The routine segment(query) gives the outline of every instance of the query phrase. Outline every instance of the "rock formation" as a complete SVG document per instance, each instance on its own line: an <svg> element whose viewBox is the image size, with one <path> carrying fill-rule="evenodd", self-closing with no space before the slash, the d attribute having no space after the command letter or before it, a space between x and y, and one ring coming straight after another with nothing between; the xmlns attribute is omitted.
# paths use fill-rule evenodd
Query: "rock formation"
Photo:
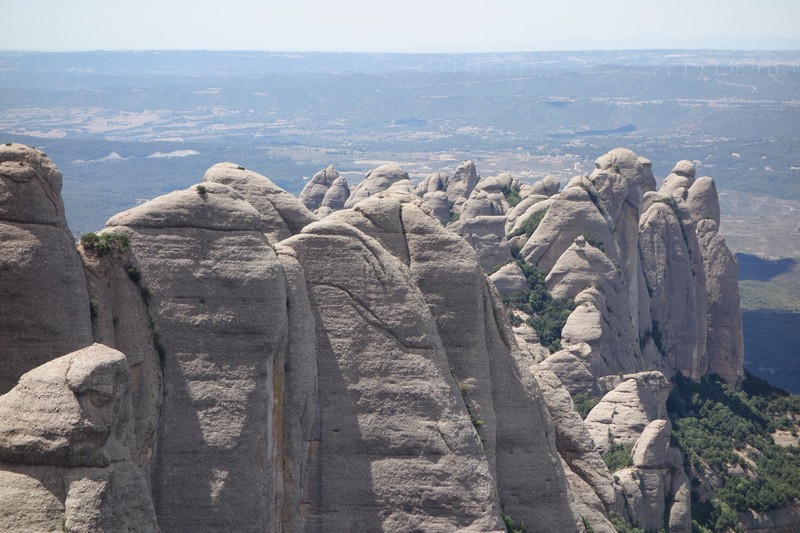
<svg viewBox="0 0 800 533"><path fill-rule="evenodd" d="M590 176L576 176L564 187L552 176L528 185L508 174L481 179L473 162L465 160L452 175L434 173L415 186L398 165L378 166L351 190L332 166L316 173L297 200L263 176L232 163L213 165L198 185L162 196L112 217L102 231L76 245L67 228L60 197L61 175L43 153L13 143L0 148L0 354L4 361L0 387L0 530L180 531L502 531L504 517L535 531L613 531L615 516L654 530L690 531L689 482L680 452L670 446L671 429L665 407L671 379L678 372L695 379L714 371L729 380L742 379L742 341L735 260L719 232L719 206L713 180L696 176L692 163L680 161L658 190L648 161L622 148L599 157ZM501 302L542 295L573 302L552 355L540 342L529 311L508 311ZM611 473L600 454L623 446L631 465ZM583 421L572 401L578 394L597 403Z"/></svg>
<svg viewBox="0 0 800 533"><path fill-rule="evenodd" d="M0 394L8 392L24 373L54 358L91 344L90 304L80 261L72 236L67 227L61 195L62 175L44 153L22 145L9 143L0 146L0 241L3 250L0 256L0 351Z"/></svg>

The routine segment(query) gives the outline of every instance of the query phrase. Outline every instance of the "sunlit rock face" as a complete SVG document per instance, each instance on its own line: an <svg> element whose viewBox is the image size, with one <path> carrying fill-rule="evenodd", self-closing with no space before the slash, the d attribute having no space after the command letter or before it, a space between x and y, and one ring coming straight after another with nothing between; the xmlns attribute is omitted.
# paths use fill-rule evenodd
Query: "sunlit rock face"
<svg viewBox="0 0 800 533"><path fill-rule="evenodd" d="M64 219L58 170L40 151L14 144L0 147L0 297L0 351L4 364L0 376L0 529L315 531L502 531L504 514L533 531L613 531L614 514L650 529L691 530L689 484L665 414L670 378L679 372L695 379L713 372L733 381L743 377L736 263L719 232L719 206L713 180L695 175L693 164L681 160L658 190L648 161L622 148L597 158L594 171L562 185L552 176L529 185L506 173L482 179L472 161L462 162L452 175L434 173L415 185L397 164L379 166L351 189L332 166L315 174L298 201L263 176L230 162L214 165L198 185L160 197L112 217L99 235L126 240L107 254L74 243ZM537 332L528 323L513 328L501 298L531 288L530 267L536 267L550 296L573 300L555 354L539 344ZM599 454L621 444L630 448L630 466L611 473ZM576 408L579 396L596 403L583 421Z"/></svg>

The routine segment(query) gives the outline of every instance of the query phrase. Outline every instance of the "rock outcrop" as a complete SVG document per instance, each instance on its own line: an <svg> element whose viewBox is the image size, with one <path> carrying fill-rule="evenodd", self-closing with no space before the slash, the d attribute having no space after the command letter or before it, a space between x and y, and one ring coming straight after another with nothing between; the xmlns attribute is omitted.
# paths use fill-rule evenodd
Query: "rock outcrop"
<svg viewBox="0 0 800 533"><path fill-rule="evenodd" d="M0 146L0 258L0 327L0 395L12 389L24 373L56 357L91 344L90 304L80 261L72 236L67 227L61 195L62 175L44 153L24 145L8 143Z"/></svg>
<svg viewBox="0 0 800 533"><path fill-rule="evenodd" d="M453 175L432 174L416 186L396 164L377 167L351 190L332 166L315 174L298 200L261 175L228 162L214 165L197 186L167 194L112 217L94 239L113 245L101 250L90 240L76 246L67 228L60 197L61 176L42 152L14 144L0 147L0 301L0 494L0 529L307 531L502 531L504 514L533 531L613 531L615 515L650 530L691 531L690 485L665 412L670 380L678 372L695 379L713 372L733 381L743 378L736 262L719 231L719 205L713 180L696 176L692 163L680 161L657 191L649 160L619 148L597 159L592 174L573 178L564 189L553 176L529 185L505 173L482 180L471 160L461 163ZM541 346L529 314L543 295L573 301L563 313L560 345ZM610 473L602 452L630 454L630 466ZM502 297L513 303L521 290L529 307L513 311L514 330ZM597 402L583 421L572 399Z"/></svg>
<svg viewBox="0 0 800 533"><path fill-rule="evenodd" d="M340 177L332 164L327 167L317 172L304 187L298 198L305 206L309 210L313 212L321 206L324 199L334 182Z"/></svg>
<svg viewBox="0 0 800 533"><path fill-rule="evenodd" d="M273 471L271 466L274 392L272 376L275 353L285 347L287 332L286 286L282 267L266 237L261 214L231 187L208 180L203 193L195 187L171 193L113 217L107 227L128 236L142 286L147 288L151 326L162 364L164 396L158 425L156 450L151 461L153 500L160 525L164 530L216 528L251 529L253 523L268 523L274 506ZM261 178L238 169L214 169L241 173L245 188L262 186Z"/></svg>
<svg viewBox="0 0 800 533"><path fill-rule="evenodd" d="M368 172L363 181L353 187L351 193L344 204L344 208L352 208L359 202L369 197L387 190L393 183L403 180L408 180L408 174L395 164L384 164Z"/></svg>
<svg viewBox="0 0 800 533"><path fill-rule="evenodd" d="M0 529L7 531L158 531L153 505L141 471L132 459L133 437L130 384L127 361L122 353L101 345L93 345L43 364L23 375L15 388L0 397L0 488Z"/></svg>

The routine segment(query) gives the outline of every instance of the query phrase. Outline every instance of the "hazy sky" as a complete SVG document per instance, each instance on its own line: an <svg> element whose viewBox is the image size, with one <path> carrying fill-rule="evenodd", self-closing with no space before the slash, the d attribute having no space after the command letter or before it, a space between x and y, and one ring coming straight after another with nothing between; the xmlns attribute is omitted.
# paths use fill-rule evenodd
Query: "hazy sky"
<svg viewBox="0 0 800 533"><path fill-rule="evenodd" d="M406 0L402 1L358 0L135 0L0 0L4 22L0 38L0 50L197 49L431 52L647 48L735 48L800 49L800 0L551 0L547 1L475 0Z"/></svg>

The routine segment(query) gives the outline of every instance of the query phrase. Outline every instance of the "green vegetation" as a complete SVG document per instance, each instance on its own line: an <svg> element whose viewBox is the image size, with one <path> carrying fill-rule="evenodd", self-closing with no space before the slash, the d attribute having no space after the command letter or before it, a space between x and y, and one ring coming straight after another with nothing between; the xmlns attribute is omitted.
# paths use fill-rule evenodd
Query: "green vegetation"
<svg viewBox="0 0 800 533"><path fill-rule="evenodd" d="M601 456L608 468L612 473L627 467L633 466L632 453L633 444L628 444L614 443L612 434L609 431L609 448Z"/></svg>
<svg viewBox="0 0 800 533"><path fill-rule="evenodd" d="M508 533L527 533L527 528L524 523L520 523L518 527L512 517L505 513L502 513L501 516L505 526Z"/></svg>
<svg viewBox="0 0 800 533"><path fill-rule="evenodd" d="M111 232L98 234L93 232L89 232L81 237L80 242L84 249L94 251L99 257L113 252L125 253L128 249L129 245L129 240L128 236L124 234Z"/></svg>
<svg viewBox="0 0 800 533"><path fill-rule="evenodd" d="M571 397L577 411L580 415L582 419L585 419L591 409L599 403L600 399L592 397L585 393L577 393Z"/></svg>
<svg viewBox="0 0 800 533"><path fill-rule="evenodd" d="M745 529L739 522L735 511L725 502L713 496L709 501L699 504L693 504L692 509L693 518L692 521L692 533L715 533L721 531L733 531L736 533L745 533Z"/></svg>
<svg viewBox="0 0 800 533"><path fill-rule="evenodd" d="M594 188L589 186L584 183L580 183L579 186L586 191L590 198L592 202L604 217L608 217L608 214L604 205L597 192Z"/></svg>
<svg viewBox="0 0 800 533"><path fill-rule="evenodd" d="M206 195L207 191L207 189L205 186L201 185L197 185L196 188L197 193L202 196Z"/></svg>
<svg viewBox="0 0 800 533"><path fill-rule="evenodd" d="M535 212L527 218L524 222L518 229L511 232L507 237L510 239L519 235L525 235L529 237L533 234L544 217L547 212L547 208L545 208Z"/></svg>
<svg viewBox="0 0 800 533"><path fill-rule="evenodd" d="M154 332L153 337L153 345L156 352L158 356L161 370L163 371L165 367L166 359L166 349L161 339L159 334Z"/></svg>
<svg viewBox="0 0 800 533"><path fill-rule="evenodd" d="M503 185L500 188L510 206L513 207L519 204L523 200L520 196L520 186L507 186Z"/></svg>
<svg viewBox="0 0 800 533"><path fill-rule="evenodd" d="M654 203L663 203L669 206L674 210L677 209L677 205L676 201L673 197L669 196L668 197L660 198L654 201Z"/></svg>
<svg viewBox="0 0 800 533"><path fill-rule="evenodd" d="M553 298L547 290L545 284L546 272L526 264L518 259L517 263L525 275L528 285L527 290L503 296L503 302L507 307L519 310L531 316L527 321L536 331L539 336L541 344L549 349L551 353L560 350L561 331L569 315L576 307L572 299Z"/></svg>
<svg viewBox="0 0 800 533"><path fill-rule="evenodd" d="M589 244L600 250L601 252L605 253L602 241L601 241L590 234L585 232L582 235L588 244Z"/></svg>
<svg viewBox="0 0 800 533"><path fill-rule="evenodd" d="M134 283L138 285L141 280L141 273L139 268L135 266L131 266L125 270L130 280Z"/></svg>
<svg viewBox="0 0 800 533"><path fill-rule="evenodd" d="M793 280L788 276L767 281L755 280L744 280L739 282L739 287L741 299L741 309L746 310L757 310L761 311L776 310L788 311L796 313L800 312L800 276L795 275Z"/></svg>
<svg viewBox="0 0 800 533"><path fill-rule="evenodd" d="M763 512L779 508L800 495L800 449L796 446L781 447L774 443L772 433L778 429L796 433L800 410L800 396L789 394L751 375L741 384L727 384L716 375L695 382L678 375L667 405L673 428L673 441L684 453L686 463L693 478L693 485L698 485L711 475L722 482L712 499L700 502L694 492L692 514L697 523L696 531L719 531L727 527L737 528L735 511L743 512L752 509Z"/></svg>
<svg viewBox="0 0 800 533"><path fill-rule="evenodd" d="M644 530L633 525L632 525L624 519L612 511L609 516L611 522L617 532L618 533L645 533Z"/></svg>

